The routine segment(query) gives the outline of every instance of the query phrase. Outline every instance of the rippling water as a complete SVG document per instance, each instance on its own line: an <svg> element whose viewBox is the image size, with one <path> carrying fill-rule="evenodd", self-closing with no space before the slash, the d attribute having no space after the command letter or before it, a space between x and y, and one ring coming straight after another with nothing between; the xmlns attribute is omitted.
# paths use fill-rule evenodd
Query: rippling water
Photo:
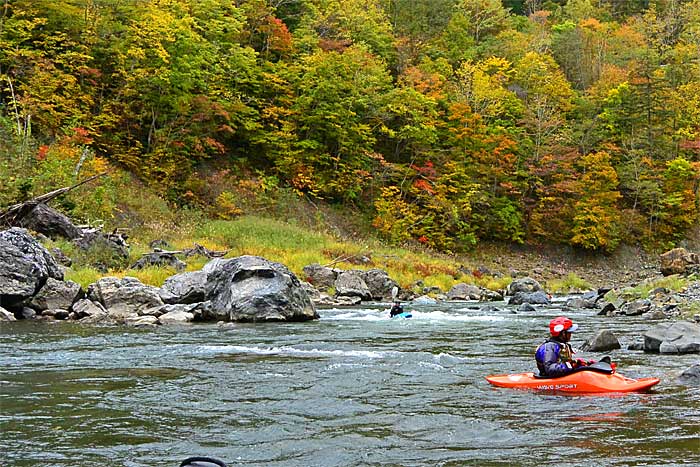
<svg viewBox="0 0 700 467"><path fill-rule="evenodd" d="M679 373L700 359L697 355L667 357L623 350L610 352L621 373L630 377L654 376L663 379L654 392L605 397L544 394L493 388L483 379L487 374L532 371L534 348L544 339L549 319L563 312L555 306L537 312L512 314L506 305L451 304L411 307L413 319L389 320L386 305L347 309L320 309L320 321L288 324L239 324L229 328L208 324L150 329L88 327L67 323L0 323L0 466L85 467L92 466L171 467L192 454L220 457L232 466L531 466L563 464L577 466L700 465L700 389L683 386L677 380ZM584 311L569 313L581 326L573 341L574 347L602 327L614 329L625 347L651 325L637 318L608 319Z"/></svg>

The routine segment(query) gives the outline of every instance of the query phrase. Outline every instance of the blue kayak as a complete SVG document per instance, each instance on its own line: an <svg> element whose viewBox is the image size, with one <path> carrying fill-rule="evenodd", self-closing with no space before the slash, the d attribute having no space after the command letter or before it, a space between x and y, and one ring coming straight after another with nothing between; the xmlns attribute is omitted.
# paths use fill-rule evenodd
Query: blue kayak
<svg viewBox="0 0 700 467"><path fill-rule="evenodd" d="M409 312L403 312L401 313L393 316L390 318L411 318L412 316L413 315Z"/></svg>

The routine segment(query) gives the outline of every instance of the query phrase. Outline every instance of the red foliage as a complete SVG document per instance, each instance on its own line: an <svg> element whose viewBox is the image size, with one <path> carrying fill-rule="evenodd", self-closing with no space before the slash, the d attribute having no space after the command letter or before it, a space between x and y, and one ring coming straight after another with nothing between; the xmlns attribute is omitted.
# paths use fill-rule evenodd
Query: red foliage
<svg viewBox="0 0 700 467"><path fill-rule="evenodd" d="M423 192L426 192L432 195L436 192L432 187L429 182L423 179L418 179L414 181L413 186L419 190Z"/></svg>
<svg viewBox="0 0 700 467"><path fill-rule="evenodd" d="M90 144L94 141L90 135L90 132L86 129L81 127L73 128L73 134L66 140L70 144L81 145Z"/></svg>
<svg viewBox="0 0 700 467"><path fill-rule="evenodd" d="M270 46L270 50L281 52L291 50L292 41L292 37L285 23L281 20L272 16L268 16L267 19L268 26L271 31Z"/></svg>
<svg viewBox="0 0 700 467"><path fill-rule="evenodd" d="M45 145L43 145L39 147L36 155L36 159L40 161L45 160L49 149L49 146Z"/></svg>
<svg viewBox="0 0 700 467"><path fill-rule="evenodd" d="M421 166L413 164L412 163L411 168L420 174L429 179L433 179L436 177L437 173L432 162L431 161L427 161L424 166Z"/></svg>
<svg viewBox="0 0 700 467"><path fill-rule="evenodd" d="M700 140L684 140L680 142L680 148L686 150L700 150Z"/></svg>

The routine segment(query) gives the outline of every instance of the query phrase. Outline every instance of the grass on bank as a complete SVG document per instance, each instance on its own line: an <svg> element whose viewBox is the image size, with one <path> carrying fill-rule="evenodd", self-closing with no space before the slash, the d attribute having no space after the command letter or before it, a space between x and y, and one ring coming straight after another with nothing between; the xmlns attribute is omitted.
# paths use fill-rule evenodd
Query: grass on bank
<svg viewBox="0 0 700 467"><path fill-rule="evenodd" d="M303 267L313 263L344 269L383 269L404 288L420 293L424 287L438 287L445 292L458 282L465 282L475 284L493 290L503 289L511 282L510 277L476 276L468 272L469 268L460 269L457 260L452 257L432 255L403 248L389 247L371 239L358 242L340 241L328 234L317 232L300 226L295 223L260 217L248 216L232 220L202 220L195 225L176 230L148 231L149 237L135 237L130 240L132 256L119 267L113 267L105 274L88 265L87 258L83 258L66 271L66 279L72 280L85 287L104 276L135 277L145 284L160 286L169 277L177 272L173 268L161 267L150 267L139 270L132 270L127 267L137 261L140 256L150 250L147 245L156 236L167 241L175 250L191 248L197 243L211 250L228 250L226 257L245 255L260 256L283 264L303 279ZM201 269L208 259L200 257L191 257L186 259L188 271ZM56 245L69 256L80 255L70 243L57 241Z"/></svg>
<svg viewBox="0 0 700 467"><path fill-rule="evenodd" d="M545 289L553 293L562 293L562 294L579 292L592 289L591 284L574 273L570 273L566 276L559 279L552 279L547 281Z"/></svg>
<svg viewBox="0 0 700 467"><path fill-rule="evenodd" d="M676 292L680 291L688 286L690 279L676 275L672 275L650 280L646 280L634 287L629 287L618 291L612 290L606 294L606 300L613 302L620 300L625 300L625 301L650 298L651 292L658 289L665 289Z"/></svg>

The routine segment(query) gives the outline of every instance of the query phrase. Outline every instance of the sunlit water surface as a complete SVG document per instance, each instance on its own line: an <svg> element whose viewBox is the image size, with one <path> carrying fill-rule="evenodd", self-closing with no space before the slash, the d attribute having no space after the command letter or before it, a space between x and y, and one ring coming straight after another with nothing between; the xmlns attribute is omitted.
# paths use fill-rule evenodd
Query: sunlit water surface
<svg viewBox="0 0 700 467"><path fill-rule="evenodd" d="M386 303L348 309L321 309L319 321L287 324L239 324L229 327L206 324L150 329L81 326L74 323L0 323L0 464L5 467L174 466L189 455L212 455L234 466L526 466L555 465L588 466L653 466L700 465L700 389L681 385L678 374L700 359L697 355L664 356L621 350L610 352L625 377L655 376L662 380L653 393L610 396L569 396L493 388L483 379L487 374L532 371L534 348L544 339L549 319L563 312L557 305L534 312L514 314L505 304L450 303L432 306L407 306L414 313L411 319L389 320ZM568 312L581 326L573 341L575 347L600 328L614 329L624 348L652 324L639 318L602 318L589 311Z"/></svg>

